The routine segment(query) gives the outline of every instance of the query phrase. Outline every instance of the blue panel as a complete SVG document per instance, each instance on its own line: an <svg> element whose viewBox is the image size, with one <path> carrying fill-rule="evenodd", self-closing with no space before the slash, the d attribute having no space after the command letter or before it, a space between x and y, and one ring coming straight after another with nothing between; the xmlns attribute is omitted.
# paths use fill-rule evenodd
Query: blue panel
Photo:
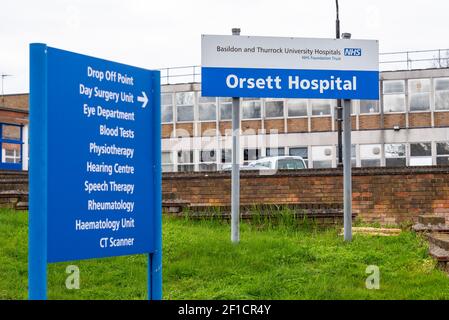
<svg viewBox="0 0 449 320"><path fill-rule="evenodd" d="M6 163L0 162L0 169L10 170L14 170L21 171L22 169L22 164L20 163Z"/></svg>
<svg viewBox="0 0 449 320"><path fill-rule="evenodd" d="M155 190L154 181L156 158L161 156L159 147L152 142L158 132L153 127L160 124L151 120L157 99L153 99L152 82L153 71L142 69L48 47L48 211L48 262L53 262L154 252L156 248L154 234L156 207L154 194ZM145 104L145 95L149 101Z"/></svg>
<svg viewBox="0 0 449 320"><path fill-rule="evenodd" d="M254 97L277 98L300 98L323 99L344 99L379 100L379 71L349 71L327 70L296 70L274 69L228 68L222 68L202 67L202 96L232 97Z"/></svg>
<svg viewBox="0 0 449 320"><path fill-rule="evenodd" d="M30 153L29 176L29 224L28 247L28 281L29 299L46 299L47 295L47 213L47 58L46 54L47 46L44 44L30 44Z"/></svg>

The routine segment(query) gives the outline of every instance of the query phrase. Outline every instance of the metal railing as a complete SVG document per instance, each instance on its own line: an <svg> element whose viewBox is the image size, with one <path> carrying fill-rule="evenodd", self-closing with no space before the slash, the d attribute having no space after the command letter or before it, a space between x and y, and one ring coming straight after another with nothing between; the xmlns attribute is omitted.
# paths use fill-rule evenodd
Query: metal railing
<svg viewBox="0 0 449 320"><path fill-rule="evenodd" d="M434 49L432 50L428 50L410 51L400 52L380 53L379 57L380 59L380 71L416 70L419 69L442 68L449 68L449 49Z"/></svg>
<svg viewBox="0 0 449 320"><path fill-rule="evenodd" d="M379 53L379 57L380 71L390 71L411 70L437 68L449 68L449 49L435 49L431 50L408 51L400 52ZM169 84L192 83L201 81L201 65L192 65L190 66L171 67L158 69L161 71L161 84L165 85Z"/></svg>

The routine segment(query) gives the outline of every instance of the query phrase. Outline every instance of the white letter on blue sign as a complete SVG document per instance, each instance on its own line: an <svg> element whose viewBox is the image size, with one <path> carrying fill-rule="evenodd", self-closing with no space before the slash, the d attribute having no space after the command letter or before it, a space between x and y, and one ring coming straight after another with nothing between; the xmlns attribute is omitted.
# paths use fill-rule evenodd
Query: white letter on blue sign
<svg viewBox="0 0 449 320"><path fill-rule="evenodd" d="M226 79L226 84L228 88L235 89L238 85L238 77L234 75L230 74L232 75L228 75L228 77ZM234 82L232 85L231 82L231 78Z"/></svg>

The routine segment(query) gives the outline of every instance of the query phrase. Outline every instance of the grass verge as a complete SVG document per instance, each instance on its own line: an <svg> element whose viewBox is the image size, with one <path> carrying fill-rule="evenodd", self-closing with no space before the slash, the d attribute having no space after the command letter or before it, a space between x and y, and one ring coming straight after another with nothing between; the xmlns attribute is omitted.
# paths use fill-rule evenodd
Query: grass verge
<svg viewBox="0 0 449 320"><path fill-rule="evenodd" d="M307 224L289 224L289 217L283 216L283 223L266 225L254 222L241 224L241 243L235 246L230 243L229 223L218 221L194 221L165 218L163 222L164 254L163 259L164 299L449 299L449 279L446 274L436 269L434 260L428 257L426 242L412 232L404 232L398 237L355 236L353 243L344 243L338 235L339 229L321 230ZM146 255L130 256L52 264L48 265L48 299L146 299ZM25 299L27 295L27 213L0 209L0 299ZM65 288L66 270L67 265L77 265L80 270L80 290L69 290ZM369 290L365 288L366 268L371 265L379 266L380 272L380 290Z"/></svg>

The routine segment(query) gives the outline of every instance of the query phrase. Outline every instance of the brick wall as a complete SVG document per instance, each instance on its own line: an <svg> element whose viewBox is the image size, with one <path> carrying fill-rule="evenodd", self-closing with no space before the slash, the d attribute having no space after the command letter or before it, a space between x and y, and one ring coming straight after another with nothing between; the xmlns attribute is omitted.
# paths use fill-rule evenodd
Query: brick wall
<svg viewBox="0 0 449 320"><path fill-rule="evenodd" d="M28 112L29 108L29 95L27 94L14 94L10 95L5 95L1 98L0 105L1 106L26 112Z"/></svg>
<svg viewBox="0 0 449 320"><path fill-rule="evenodd" d="M417 220L418 214L433 213L449 218L449 167L417 167L413 168L357 168L353 170L353 211L361 218L366 221L386 223L398 223ZM241 205L264 204L326 204L330 206L342 203L342 171L338 169L326 169L324 170L309 170L293 172L281 172L276 175L266 176L251 172L241 172ZM230 173L197 173L181 174L168 173L163 175L163 199L174 199L186 201L195 206L230 206Z"/></svg>

